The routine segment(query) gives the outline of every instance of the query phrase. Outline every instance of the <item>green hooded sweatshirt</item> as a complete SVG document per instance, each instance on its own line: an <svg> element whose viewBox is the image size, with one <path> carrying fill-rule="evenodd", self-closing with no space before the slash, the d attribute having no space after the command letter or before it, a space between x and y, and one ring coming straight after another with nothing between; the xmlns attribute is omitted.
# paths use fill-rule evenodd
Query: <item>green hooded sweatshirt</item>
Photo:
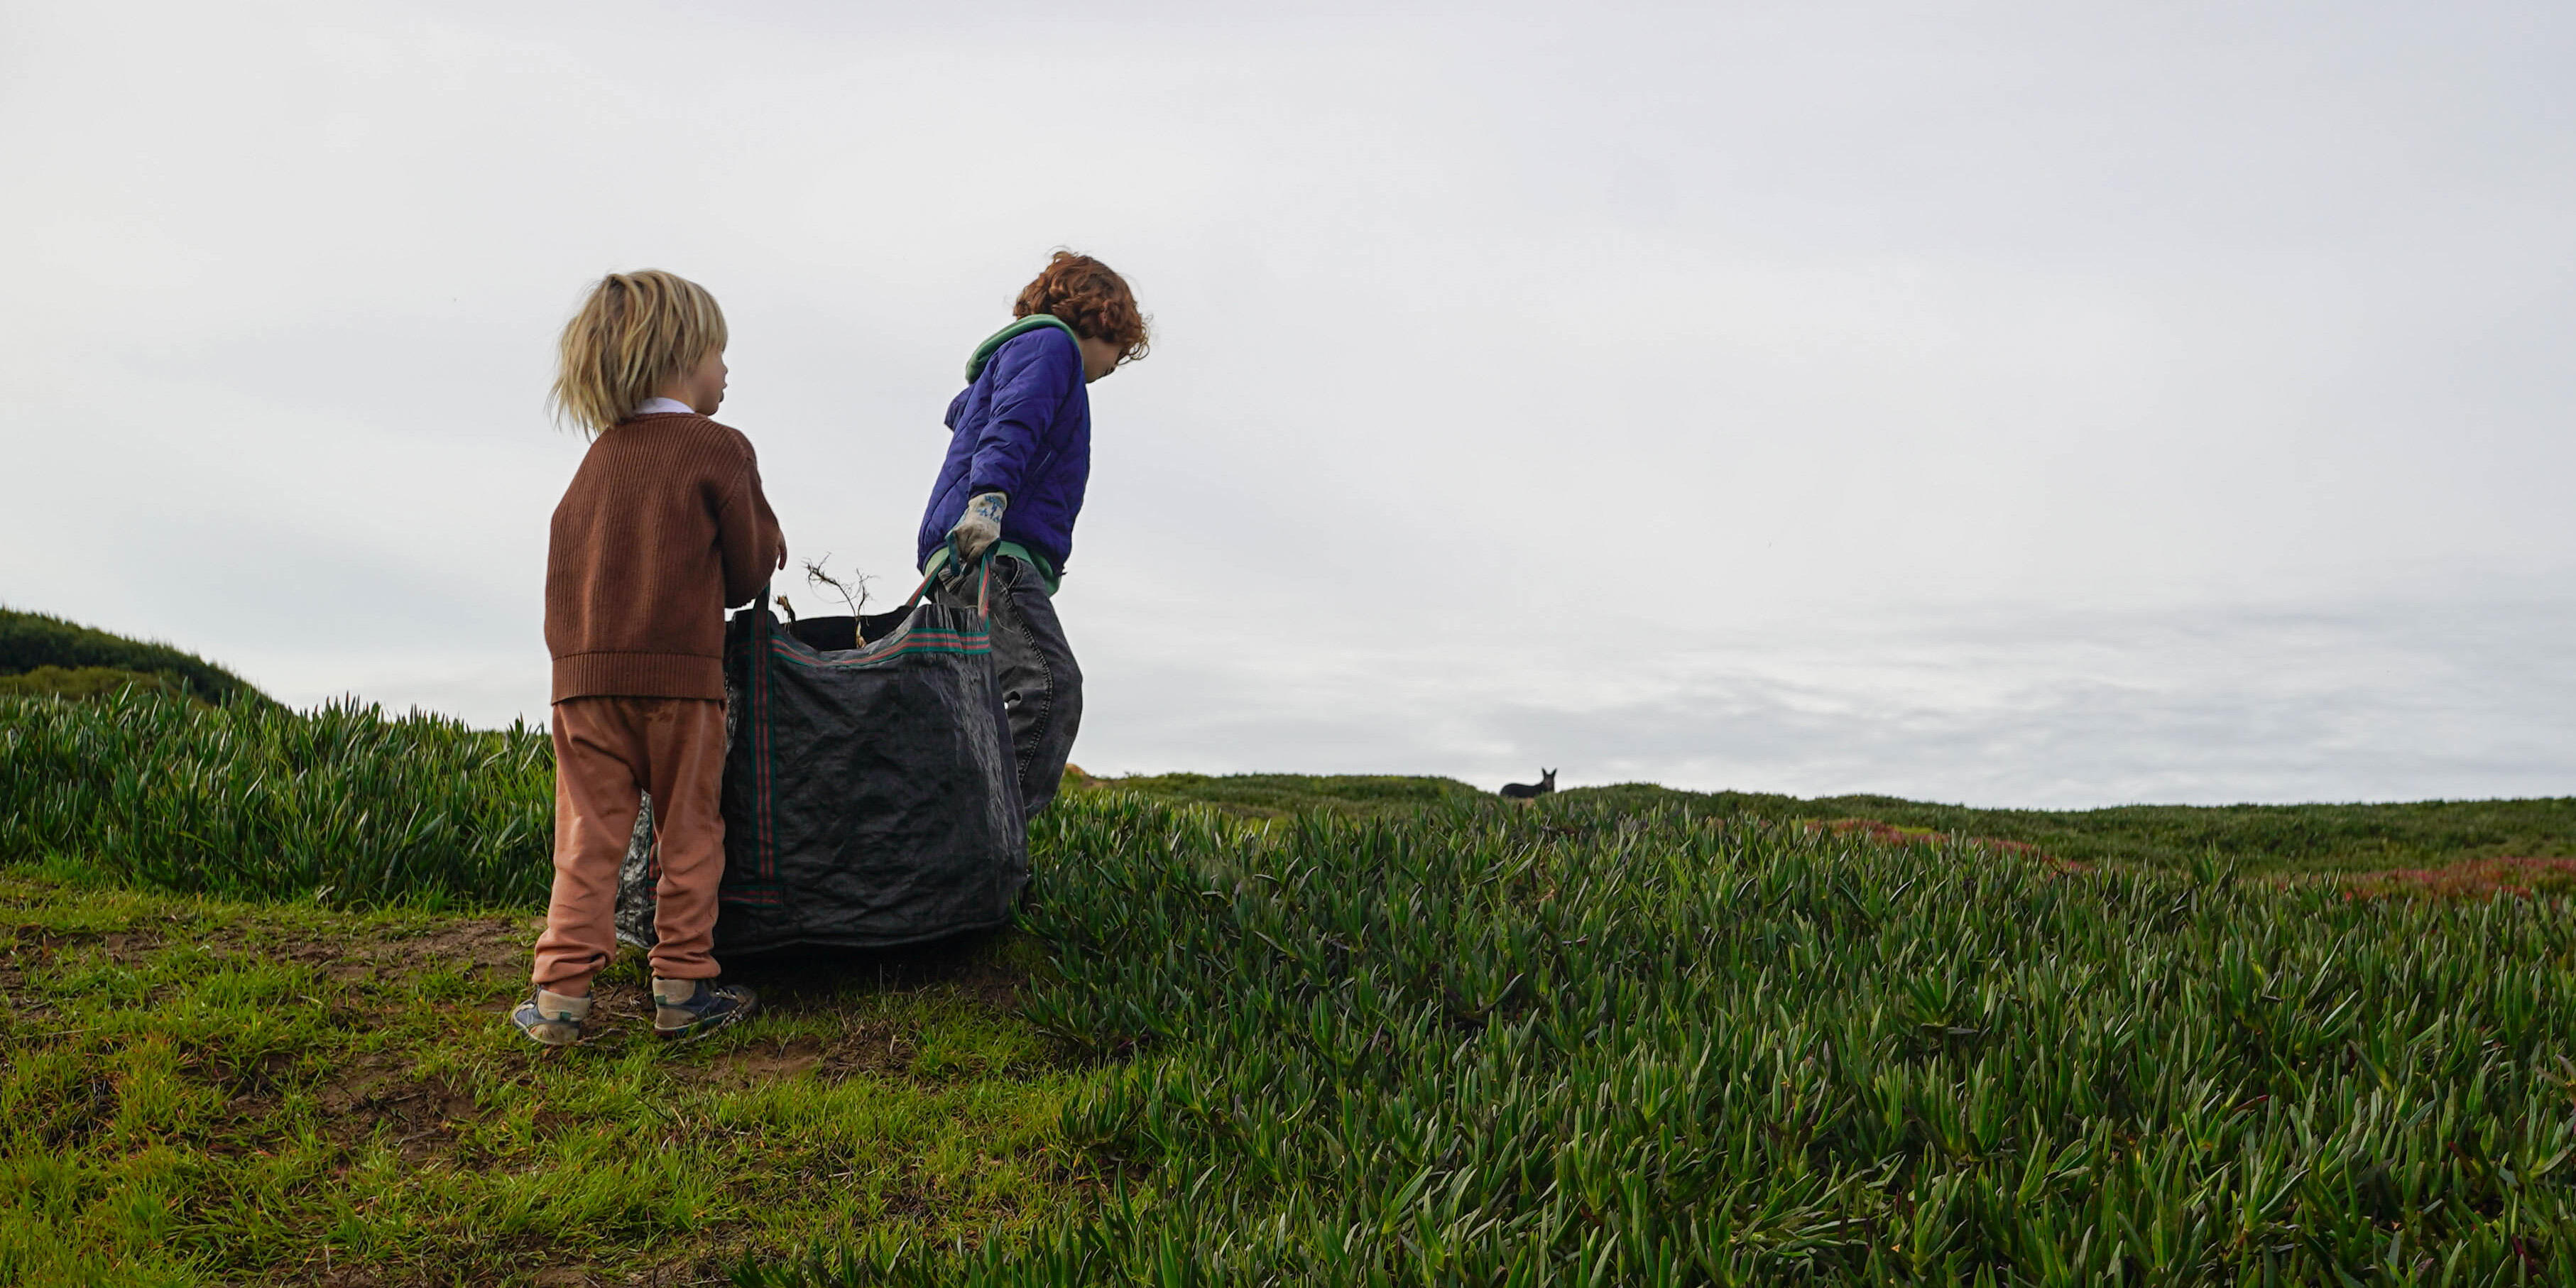
<svg viewBox="0 0 2576 1288"><path fill-rule="evenodd" d="M985 340L976 348L967 365L965 378L970 384L976 380L991 357L1004 343L1018 336L1043 327L1052 326L1062 330L1079 343L1080 335L1068 322L1051 315L1040 314L1015 320Z"/></svg>

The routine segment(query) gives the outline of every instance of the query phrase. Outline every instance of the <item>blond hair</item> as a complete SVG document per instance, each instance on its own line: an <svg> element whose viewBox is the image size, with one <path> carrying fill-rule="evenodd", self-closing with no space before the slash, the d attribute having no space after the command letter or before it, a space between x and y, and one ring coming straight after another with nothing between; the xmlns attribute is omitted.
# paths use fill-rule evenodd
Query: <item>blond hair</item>
<svg viewBox="0 0 2576 1288"><path fill-rule="evenodd" d="M568 420L588 433L603 431L630 418L638 406L727 344L727 326L720 307L704 287L663 270L608 274L595 285L562 332L559 344L559 365L550 400L559 420Z"/></svg>

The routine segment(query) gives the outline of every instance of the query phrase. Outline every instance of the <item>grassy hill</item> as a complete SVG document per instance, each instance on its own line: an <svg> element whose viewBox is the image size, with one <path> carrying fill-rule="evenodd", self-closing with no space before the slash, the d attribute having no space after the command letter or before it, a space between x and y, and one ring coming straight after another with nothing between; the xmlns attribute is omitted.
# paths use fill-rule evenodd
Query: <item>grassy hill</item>
<svg viewBox="0 0 2576 1288"><path fill-rule="evenodd" d="M2576 798L2375 804L2135 806L2073 811L1979 809L1869 795L1805 798L1759 793L1684 791L1646 784L1564 790L1557 800L1592 803L1630 814L1672 809L1700 816L1828 823L1865 819L1903 829L2017 842L2067 860L2185 869L2216 859L2253 872L2340 872L2435 867L2497 857L2576 858ZM1075 789L1127 792L1165 803L1205 805L1240 818L1275 818L1308 811L1355 817L1395 817L1433 808L1494 803L1495 797L1457 780L1432 777L1174 774L1123 778L1077 778Z"/></svg>
<svg viewBox="0 0 2576 1288"><path fill-rule="evenodd" d="M1348 817L1383 817L1410 814L1427 808L1471 805L1493 799L1491 794L1454 779L1428 776L1259 774L1209 775L1186 773L1105 779L1089 777L1076 768L1069 771L1067 787L1074 790L1114 790L1168 803L1204 805L1234 817L1250 819L1281 818L1298 812L1317 811Z"/></svg>
<svg viewBox="0 0 2576 1288"><path fill-rule="evenodd" d="M1812 798L1727 792L1704 794L1633 784L1567 793L1625 810L1673 807L1714 814L1789 819L1870 819L1895 826L2025 843L2060 858L2089 863L2135 864L2182 869L2214 857L2256 872L2323 872L2430 867L2501 856L2544 858L2576 857L2576 797L2450 802L2197 806L2142 805L2071 811L1981 809L1866 795Z"/></svg>
<svg viewBox="0 0 2576 1288"><path fill-rule="evenodd" d="M545 896L551 811L551 749L542 729L474 730L447 719L341 704L304 712L238 702L217 709L130 689L84 704L0 702L0 860L180 892L263 898L315 896L364 906L533 907ZM1538 808L1586 807L1634 817L1665 813L1746 824L1815 825L1846 835L1857 820L1889 833L2013 843L2077 863L2187 871L2218 865L2262 875L2438 868L2488 858L2549 859L2576 856L2576 800L2301 806L2145 807L2069 812L1976 810L1875 797L1798 798L1632 786L1564 791ZM1426 820L1527 809L1452 780L1422 776L1178 775L1122 779L1069 778L1069 795L1207 808L1247 825L1319 815L1345 819Z"/></svg>
<svg viewBox="0 0 2576 1288"><path fill-rule="evenodd" d="M0 695L93 696L132 684L174 691L207 702L243 700L266 705L271 700L231 671L168 645L134 640L44 614L0 608Z"/></svg>
<svg viewBox="0 0 2576 1288"><path fill-rule="evenodd" d="M2561 1055L2576 1045L2576 924L2554 900L2356 901L2335 889L2146 870L2073 871L2011 851L1566 800L1365 819L1315 811L1253 827L1124 792L1079 792L1033 833L1036 883L1020 929L939 951L727 964L772 992L768 1015L699 1045L663 1050L643 1038L642 979L631 956L601 981L608 1033L575 1051L535 1052L503 1027L534 932L530 919L125 893L0 872L0 1282L97 1284L735 1282L748 1285L2576 1282L2576 1138Z"/></svg>
<svg viewBox="0 0 2576 1288"><path fill-rule="evenodd" d="M2384 897L2381 884L2269 877L2569 852L2569 800L2041 812L1615 786L1513 804L1444 778L1271 775L1078 779L1032 830L1032 893L1012 931L920 951L727 962L772 998L769 1014L700 1045L664 1050L646 1039L643 970L629 955L600 980L607 1033L579 1050L538 1053L506 1030L547 879L552 770L545 736L341 704L307 712L123 686L88 702L0 699L0 1283L1299 1284L2576 1283L2576 1122L2565 1113L2576 1037L2576 931L2562 881L2515 884L2532 897Z"/></svg>

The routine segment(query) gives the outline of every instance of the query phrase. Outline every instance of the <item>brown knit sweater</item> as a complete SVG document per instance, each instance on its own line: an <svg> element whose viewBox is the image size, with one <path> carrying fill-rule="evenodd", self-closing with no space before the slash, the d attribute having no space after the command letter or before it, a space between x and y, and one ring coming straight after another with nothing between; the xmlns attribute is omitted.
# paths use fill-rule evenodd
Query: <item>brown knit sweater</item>
<svg viewBox="0 0 2576 1288"><path fill-rule="evenodd" d="M592 444L552 518L546 589L545 637L553 660L553 701L590 696L722 698L723 610L755 598L783 557L784 538L762 490L753 448L744 434L702 416L672 413L638 416L606 431Z"/></svg>

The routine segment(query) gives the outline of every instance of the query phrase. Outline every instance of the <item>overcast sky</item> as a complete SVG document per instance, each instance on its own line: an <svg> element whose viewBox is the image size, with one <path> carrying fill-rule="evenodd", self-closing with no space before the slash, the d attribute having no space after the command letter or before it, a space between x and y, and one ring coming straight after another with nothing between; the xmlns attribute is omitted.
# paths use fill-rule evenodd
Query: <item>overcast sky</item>
<svg viewBox="0 0 2576 1288"><path fill-rule="evenodd" d="M1412 772L1788 791L1867 791L1999 805L2570 795L2576 778L2576 6L2550 4L2067 5L1352 6L330 3L0 5L0 376L0 601L184 645L300 705L344 693L496 723L544 712L541 594L547 518L585 445L545 418L552 337L603 271L661 266L705 283L729 312L733 387L721 418L751 435L792 546L900 596L963 360L1056 245L1099 255L1128 275L1157 324L1153 356L1094 387L1094 479L1059 607L1090 680L1078 762L1094 771Z"/></svg>

